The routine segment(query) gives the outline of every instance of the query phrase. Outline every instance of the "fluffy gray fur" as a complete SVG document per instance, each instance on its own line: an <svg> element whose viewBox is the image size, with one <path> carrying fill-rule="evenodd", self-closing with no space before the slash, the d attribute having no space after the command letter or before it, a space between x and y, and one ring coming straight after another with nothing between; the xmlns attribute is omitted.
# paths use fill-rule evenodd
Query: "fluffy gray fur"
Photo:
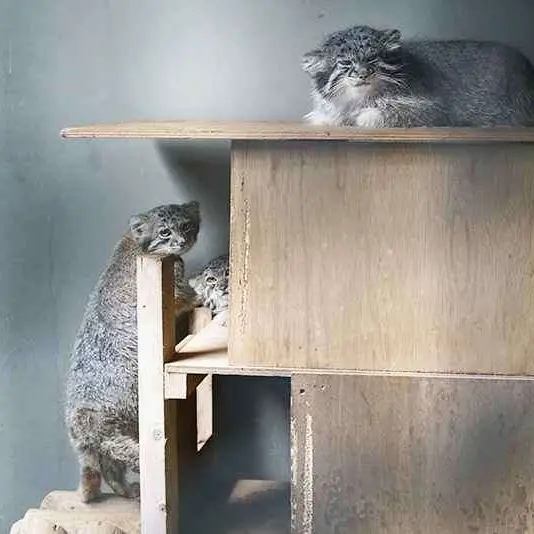
<svg viewBox="0 0 534 534"><path fill-rule="evenodd" d="M183 261L181 256L195 244L200 224L199 206L196 201L184 204L160 206L130 218L130 230L120 240L89 299L72 354L66 394L66 422L71 443L78 456L81 471L79 492L84 503L99 497L102 476L116 494L132 498L138 497L139 485L127 483L125 476L127 469L139 472L137 361L136 260L139 254L177 257L178 273L183 273Z"/></svg>
<svg viewBox="0 0 534 534"><path fill-rule="evenodd" d="M189 283L197 295L196 305L210 308L215 315L228 308L229 295L228 292L229 270L229 259L227 254L214 258L195 275L189 279Z"/></svg>
<svg viewBox="0 0 534 534"><path fill-rule="evenodd" d="M314 124L366 127L400 127L433 126L486 127L504 125L534 126L534 68L527 58L515 49L498 43L473 41L403 41L399 30L379 30L364 26L355 27L328 35L319 48L304 54L303 69L311 77L313 109L305 119Z"/></svg>

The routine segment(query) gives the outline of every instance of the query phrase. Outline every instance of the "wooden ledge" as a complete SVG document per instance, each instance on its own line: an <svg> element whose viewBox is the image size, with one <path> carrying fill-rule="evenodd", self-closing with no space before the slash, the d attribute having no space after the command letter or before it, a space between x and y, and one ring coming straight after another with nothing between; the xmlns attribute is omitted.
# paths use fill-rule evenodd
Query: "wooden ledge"
<svg viewBox="0 0 534 534"><path fill-rule="evenodd" d="M212 121L146 121L142 122L126 122L69 127L60 131L63 138L103 138L160 139L234 140L326 141L381 142L385 143L428 142L438 143L447 142L480 143L507 142L534 143L534 128L501 127L495 128L407 128L381 129L362 129L342 127L329 128L313 126L300 122L234 122Z"/></svg>
<svg viewBox="0 0 534 534"><path fill-rule="evenodd" d="M183 383L174 379L173 375L203 375L207 374L228 375L289 377L300 374L317 375L315 374L334 375L373 376L419 378L436 378L497 380L534 381L534 376L522 375L480 374L469 373L396 371L384 370L302 368L254 366L230 364L228 350L228 311L223 311L195 335L190 335L176 346L176 354L178 359L165 365L166 383L166 398L182 398L183 391L173 384Z"/></svg>

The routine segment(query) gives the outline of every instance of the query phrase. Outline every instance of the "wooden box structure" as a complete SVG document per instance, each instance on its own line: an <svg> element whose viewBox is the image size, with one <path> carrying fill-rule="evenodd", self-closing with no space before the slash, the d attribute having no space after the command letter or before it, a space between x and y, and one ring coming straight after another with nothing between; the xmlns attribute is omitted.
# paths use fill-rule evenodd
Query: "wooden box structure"
<svg viewBox="0 0 534 534"><path fill-rule="evenodd" d="M176 422L192 395L215 374L291 376L292 527L294 534L357 532L395 534L416 533L533 532L534 480L532 469L534 448L533 360L534 352L534 129L404 129L393 130L319 129L299 124L158 122L103 125L65 129L64 137L100 138L231 139L231 309L173 347L171 266L168 261L140 259L138 288L140 383L141 507L143 533L176 532L178 466L171 452L187 441Z"/></svg>
<svg viewBox="0 0 534 534"><path fill-rule="evenodd" d="M382 143L304 142L238 142L232 146L231 309L229 363L291 368L519 375L534 372L534 146L503 142L479 142L475 136L460 143L445 142L429 134L426 139L407 145L399 133Z"/></svg>

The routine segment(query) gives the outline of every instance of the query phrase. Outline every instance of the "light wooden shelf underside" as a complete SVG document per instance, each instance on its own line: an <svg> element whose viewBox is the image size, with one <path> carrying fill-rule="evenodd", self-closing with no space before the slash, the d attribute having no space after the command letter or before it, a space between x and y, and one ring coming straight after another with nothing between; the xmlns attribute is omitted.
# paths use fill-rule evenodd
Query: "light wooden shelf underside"
<svg viewBox="0 0 534 534"><path fill-rule="evenodd" d="M267 376L290 377L297 374L310 374L376 376L399 377L473 379L500 380L534 381L534 376L522 375L498 375L486 374L419 372L393 371L373 371L350 369L287 368L279 367L264 367L235 365L230 363L228 352L228 313L225 311L218 315L205 327L197 334L188 336L176 346L176 354L179 359L166 365L165 373L186 375L205 374L255 376Z"/></svg>
<svg viewBox="0 0 534 534"><path fill-rule="evenodd" d="M480 129L466 128L426 128L362 129L339 127L332 128L316 127L300 122L234 122L212 121L160 121L126 122L69 127L61 130L61 136L67 138L103 138L160 139L235 140L308 140L338 140L358 142L445 142L483 143L496 142L519 142L534 143L534 128L517 128L505 127Z"/></svg>

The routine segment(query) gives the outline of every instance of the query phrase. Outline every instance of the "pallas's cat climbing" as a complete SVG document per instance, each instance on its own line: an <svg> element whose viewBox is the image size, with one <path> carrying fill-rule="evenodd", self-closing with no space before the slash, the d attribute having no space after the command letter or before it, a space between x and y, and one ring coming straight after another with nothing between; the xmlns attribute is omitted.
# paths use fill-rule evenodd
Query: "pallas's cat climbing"
<svg viewBox="0 0 534 534"><path fill-rule="evenodd" d="M138 409L138 386L136 290L136 271L137 257L141 254L160 256L175 256L178 264L177 273L183 273L182 255L196 243L200 223L199 204L194 202L164 205L130 218L130 230L121 238L90 296L72 353L67 385L66 404L66 423L72 445L78 456L80 467L80 495L85 503L99 497L102 477L117 495L134 498L139 496L139 484L127 482L126 471L139 472ZM177 299L188 299L187 292L178 292ZM178 280L177 288L187 285L185 281ZM188 302L184 302L183 309L191 308Z"/></svg>

